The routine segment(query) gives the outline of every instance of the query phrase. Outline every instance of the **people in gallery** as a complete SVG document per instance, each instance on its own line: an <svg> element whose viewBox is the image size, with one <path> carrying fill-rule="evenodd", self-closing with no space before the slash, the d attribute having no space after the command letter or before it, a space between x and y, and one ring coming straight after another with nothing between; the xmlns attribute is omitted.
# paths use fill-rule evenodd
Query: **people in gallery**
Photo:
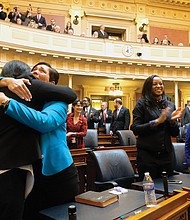
<svg viewBox="0 0 190 220"><path fill-rule="evenodd" d="M7 13L3 11L3 4L0 4L0 20L5 20L7 16Z"/></svg>
<svg viewBox="0 0 190 220"><path fill-rule="evenodd" d="M55 19L52 18L49 25L47 25L46 30L50 31L54 31L55 27L56 27L56 23Z"/></svg>
<svg viewBox="0 0 190 220"><path fill-rule="evenodd" d="M172 45L171 41L168 39L168 35L166 34L165 33L164 38L161 42L160 44L163 45Z"/></svg>
<svg viewBox="0 0 190 220"><path fill-rule="evenodd" d="M8 18L10 19L10 22L14 23L18 23L16 22L18 17L19 18L24 22L25 18L25 16L20 12L20 8L17 6L13 8L13 11L8 14Z"/></svg>
<svg viewBox="0 0 190 220"><path fill-rule="evenodd" d="M154 37L152 44L158 45L159 43L159 38L158 37Z"/></svg>
<svg viewBox="0 0 190 220"><path fill-rule="evenodd" d="M70 31L71 29L70 34L72 30L73 35L74 33L74 28L73 30L71 21L68 21L64 30L64 34L69 34L69 29Z"/></svg>
<svg viewBox="0 0 190 220"><path fill-rule="evenodd" d="M46 19L43 15L42 17L41 11L42 11L40 7L37 8L37 13L33 18L33 19L36 23L38 25L38 29L41 29L46 28Z"/></svg>
<svg viewBox="0 0 190 220"><path fill-rule="evenodd" d="M98 38L98 32L96 31L94 31L92 37L94 38Z"/></svg>
<svg viewBox="0 0 190 220"><path fill-rule="evenodd" d="M98 38L101 38L106 39L104 38L109 38L109 35L108 34L105 30L105 26L104 25L100 25L100 29L98 31Z"/></svg>

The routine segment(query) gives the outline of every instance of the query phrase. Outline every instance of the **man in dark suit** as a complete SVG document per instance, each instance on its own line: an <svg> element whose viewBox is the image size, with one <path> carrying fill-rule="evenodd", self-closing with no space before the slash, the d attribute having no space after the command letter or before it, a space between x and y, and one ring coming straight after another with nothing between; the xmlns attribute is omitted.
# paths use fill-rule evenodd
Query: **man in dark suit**
<svg viewBox="0 0 190 220"><path fill-rule="evenodd" d="M184 125L190 123L190 102L188 102L187 106L186 106L183 114L181 119L182 123L181 121L183 127Z"/></svg>
<svg viewBox="0 0 190 220"><path fill-rule="evenodd" d="M0 147L1 145L0 154L0 194L1 198L0 203L0 219L5 220L13 219L16 220L21 220L25 198L26 180L26 176L31 170L31 164L41 157L39 142L39 133L36 131L24 125L19 123L15 120L4 114L9 103L9 100L1 100L0 105ZM23 99L18 98L16 95L4 87L0 88L0 92L4 92L9 97L11 97L37 110L41 110L45 102L57 100L64 101L71 104L76 98L76 94L69 87L57 86L40 81L36 79L31 75L29 66L20 61L10 61L2 68L2 76L7 76L17 78L26 78L32 84L28 87L32 95L31 101L27 102ZM5 78L0 81L0 86L7 86L6 81L12 78Z"/></svg>
<svg viewBox="0 0 190 220"><path fill-rule="evenodd" d="M8 15L9 20L10 18L10 22L15 23L17 23L17 18L19 18L23 21L22 22L25 20L25 16L21 13L19 7L17 6L18 7L14 7L12 13L11 11Z"/></svg>
<svg viewBox="0 0 190 220"><path fill-rule="evenodd" d="M0 20L5 20L7 16L7 13L3 11L3 6L4 5L0 4Z"/></svg>
<svg viewBox="0 0 190 220"><path fill-rule="evenodd" d="M49 25L47 25L46 30L50 31L54 31L55 27L56 27L56 23L55 19L51 19L50 23L51 21L51 24Z"/></svg>
<svg viewBox="0 0 190 220"><path fill-rule="evenodd" d="M46 21L45 16L44 18L41 14L41 8L38 7L37 10L37 15L33 17L33 19L36 23L37 25L38 23L38 29L42 29L42 28L46 27Z"/></svg>
<svg viewBox="0 0 190 220"><path fill-rule="evenodd" d="M108 128L110 128L110 124L112 119L112 111L109 109L108 108L107 102L102 102L101 107L101 109L97 111L96 110L95 117L96 122L98 122L98 128L103 127L105 127L106 133L107 134L109 134L110 129Z"/></svg>
<svg viewBox="0 0 190 220"><path fill-rule="evenodd" d="M120 98L116 98L114 101L114 106L115 110L113 112L112 120L110 128L110 134L116 134L116 131L119 130L127 130L129 129L130 119L130 114L129 109L122 106L122 100Z"/></svg>
<svg viewBox="0 0 190 220"><path fill-rule="evenodd" d="M87 118L88 124L88 129L94 129L94 122L96 122L95 117L96 109L91 106L91 101L89 97L84 97L83 100L83 111L80 113L83 115Z"/></svg>
<svg viewBox="0 0 190 220"><path fill-rule="evenodd" d="M98 30L98 38L108 38L109 36L107 32L105 32L105 27L106 26L102 25L100 26L100 30Z"/></svg>

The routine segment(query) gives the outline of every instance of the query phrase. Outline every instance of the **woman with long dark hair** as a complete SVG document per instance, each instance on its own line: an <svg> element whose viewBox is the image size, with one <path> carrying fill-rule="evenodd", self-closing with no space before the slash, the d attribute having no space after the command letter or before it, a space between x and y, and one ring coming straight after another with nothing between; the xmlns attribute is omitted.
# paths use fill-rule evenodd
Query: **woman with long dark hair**
<svg viewBox="0 0 190 220"><path fill-rule="evenodd" d="M74 29L72 27L72 23L69 21L68 21L64 30L64 34L69 34L69 30L72 30L74 34Z"/></svg>
<svg viewBox="0 0 190 220"><path fill-rule="evenodd" d="M177 136L179 132L179 128L176 119L180 118L182 114L181 108L175 110L175 107L173 103L167 100L167 97L164 92L164 85L162 79L157 75L152 75L147 78L144 83L142 91L142 96L137 102L135 107L133 111L133 123L131 128L136 136L138 136L137 141L137 166L140 180L142 180L145 172L150 172L151 178L160 178L162 171L166 171L168 175L173 175L172 157L173 149L171 140L171 136L173 137Z"/></svg>
<svg viewBox="0 0 190 220"><path fill-rule="evenodd" d="M77 99L72 103L73 113L68 114L67 119L67 143L70 149L73 148L82 148L86 147L84 145L83 137L86 136L88 126L87 124L87 120L81 113L83 109L83 104L82 100L78 99Z"/></svg>

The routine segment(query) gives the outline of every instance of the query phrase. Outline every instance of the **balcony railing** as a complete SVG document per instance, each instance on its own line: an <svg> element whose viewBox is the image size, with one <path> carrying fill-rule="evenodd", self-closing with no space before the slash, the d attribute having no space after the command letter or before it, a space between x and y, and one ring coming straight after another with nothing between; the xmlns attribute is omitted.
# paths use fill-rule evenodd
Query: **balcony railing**
<svg viewBox="0 0 190 220"><path fill-rule="evenodd" d="M184 47L168 46L144 44L134 42L116 41L106 39L97 39L89 37L70 36L70 35L55 33L49 31L34 29L14 24L8 22L0 21L0 45L1 49L12 49L24 51L31 53L38 53L44 55L48 55L69 58L73 58L77 60L85 59L85 62L90 61L102 62L106 61L107 64L116 62L118 64L134 65L138 67L142 66L146 67L157 68L161 67L166 68L170 68L176 70L182 70L187 71L190 67L190 47Z"/></svg>

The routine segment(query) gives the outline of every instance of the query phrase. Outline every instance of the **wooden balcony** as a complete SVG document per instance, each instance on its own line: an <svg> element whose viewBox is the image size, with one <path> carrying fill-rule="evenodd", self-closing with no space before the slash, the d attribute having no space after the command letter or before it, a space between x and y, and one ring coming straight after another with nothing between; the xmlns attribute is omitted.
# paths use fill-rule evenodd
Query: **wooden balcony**
<svg viewBox="0 0 190 220"><path fill-rule="evenodd" d="M82 75L102 77L114 77L116 70L113 66L117 67L117 76L129 79L144 79L149 71L157 69L159 70L159 75L166 80L190 81L189 68L190 68L189 61L190 47L164 46L160 45L142 44L135 42L117 41L105 39L96 39L89 37L69 36L65 34L54 33L43 30L35 29L17 25L9 22L0 21L0 53L5 58L0 64L0 68L14 55L25 61L27 56L30 61L30 65L36 64L36 59L50 60L55 59L58 64L55 68L64 73ZM74 65L67 69L60 68L60 63L63 67L63 62ZM103 66L104 71L96 71L93 69L96 65ZM166 69L170 69L171 74L165 74ZM130 46L131 54L127 53L129 46Z"/></svg>

